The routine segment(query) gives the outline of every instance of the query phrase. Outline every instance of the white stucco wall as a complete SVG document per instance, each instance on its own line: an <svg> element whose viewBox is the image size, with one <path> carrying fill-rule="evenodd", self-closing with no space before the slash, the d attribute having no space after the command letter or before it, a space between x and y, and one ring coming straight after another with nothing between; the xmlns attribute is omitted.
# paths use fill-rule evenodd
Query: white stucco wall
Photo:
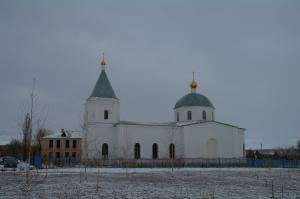
<svg viewBox="0 0 300 199"><path fill-rule="evenodd" d="M86 102L85 106L87 113L87 119L88 123L115 123L119 122L120 118L120 104L118 99L106 98L90 97ZM108 114L108 119L104 119L104 110L108 110L109 116Z"/></svg>
<svg viewBox="0 0 300 199"><path fill-rule="evenodd" d="M86 132L86 136L82 136L87 140L86 142L87 146L85 146L83 150L88 150L84 154L88 154L89 158L101 158L102 146L103 143L107 143L110 146L108 150L109 154L108 155L110 159L116 157L117 152L116 147L111 147L116 145L117 134L117 130L114 126L115 123L119 122L120 118L120 104L118 99L106 98L92 97L88 98L85 104L85 118L86 128L84 132ZM108 119L104 119L104 111L108 109Z"/></svg>
<svg viewBox="0 0 300 199"><path fill-rule="evenodd" d="M206 111L206 120L209 121L214 120L215 116L214 109L210 107L209 107L192 106L188 107L182 107L175 109L174 110L174 121L177 121L177 111L179 114L179 121L188 121L188 119L187 115L188 111L191 111L192 113L192 120L202 121L203 119L202 112L205 111Z"/></svg>
<svg viewBox="0 0 300 199"><path fill-rule="evenodd" d="M124 125L122 124L118 126L119 146L119 156L123 157L134 158L134 147L135 143L139 143L141 148L140 154L142 158L152 159L152 145L157 142L158 148L158 158L169 158L169 145L174 142L175 146L175 153L176 157L183 157L183 149L182 142L183 138L180 127L161 126L141 125Z"/></svg>
<svg viewBox="0 0 300 199"><path fill-rule="evenodd" d="M175 143L175 158L209 158L208 153L208 149L219 158L243 158L243 147L245 138L243 129L213 121L213 117L214 109L210 107L182 107L174 110L175 120L177 116L177 112L179 112L180 121L187 121L187 112L192 110L192 121L203 121L202 115L202 111L206 111L206 122L182 126L178 126L173 123L168 125L163 124L159 125L147 124L136 124L120 123L120 104L118 99L104 98L89 98L86 102L85 106L86 110L86 128L87 152L89 158L101 158L103 144L108 143L109 159L124 158L134 158L134 147L135 143L140 143L140 157L146 159L152 159L152 146L155 142L158 146L158 158L169 158L169 147L171 143ZM104 119L104 111L109 110L109 115L108 119ZM217 152L211 147L217 143ZM209 148L207 144L210 139L212 144Z"/></svg>
<svg viewBox="0 0 300 199"><path fill-rule="evenodd" d="M101 158L102 150L102 144L107 143L109 147L108 150L109 154L108 155L109 158L114 158L116 157L118 152L116 147L114 146L117 146L117 141L116 143L117 137L117 133L116 128L109 125L97 124L93 124L95 125L89 125L87 129L88 129L87 138L88 148L87 146L88 154L89 158Z"/></svg>
<svg viewBox="0 0 300 199"><path fill-rule="evenodd" d="M176 158L212 158L208 156L208 148L207 144L210 139L216 140L217 144L218 154L216 158L243 158L244 130L239 128L215 122L205 122L181 127L177 126L164 126L142 125L136 125L120 124L115 127L107 125L106 128L103 123L102 125L89 125L89 134L88 138L90 157L101 157L102 144L107 143L109 147L109 158L127 158L131 159L134 158L134 145L139 142L140 146L140 154L141 158L148 159L152 159L152 146L155 142L158 146L158 158L169 158L169 145L174 142L175 146L175 152Z"/></svg>
<svg viewBox="0 0 300 199"><path fill-rule="evenodd" d="M185 157L192 158L208 158L207 143L209 139L215 139L218 144L218 158L242 158L243 156L244 132L244 130L235 127L214 122L207 122L183 127L184 129L184 147L185 145L184 151Z"/></svg>

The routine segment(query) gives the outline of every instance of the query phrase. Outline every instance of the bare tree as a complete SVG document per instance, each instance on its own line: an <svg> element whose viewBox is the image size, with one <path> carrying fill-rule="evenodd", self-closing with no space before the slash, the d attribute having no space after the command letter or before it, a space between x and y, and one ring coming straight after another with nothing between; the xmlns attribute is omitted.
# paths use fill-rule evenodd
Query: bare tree
<svg viewBox="0 0 300 199"><path fill-rule="evenodd" d="M22 125L22 131L23 141L22 139L23 145L23 160L28 162L28 165L26 171L26 184L29 185L31 184L30 179L30 174L29 167L32 147L32 141L34 129L39 129L46 124L45 123L46 118L48 113L45 106L43 109L43 111L39 112L38 101L38 97L35 92L35 80L34 78L31 91L29 93L30 99L30 103L29 108L26 108L25 115L25 119Z"/></svg>
<svg viewBox="0 0 300 199"><path fill-rule="evenodd" d="M174 160L178 158L176 157L181 157L182 152L183 148L183 145L179 143L183 140L178 138L179 134L178 133L179 129L175 126L172 126L167 133L166 144L167 142L167 157L169 157L172 174L173 174L174 170Z"/></svg>
<svg viewBox="0 0 300 199"><path fill-rule="evenodd" d="M31 118L28 112L25 116L25 118L22 129L23 135L23 144L22 142L23 146L23 161L26 161L28 156L30 152L29 153L31 142Z"/></svg>
<svg viewBox="0 0 300 199"><path fill-rule="evenodd" d="M125 126L123 130L123 140L125 140L125 143L121 146L120 150L121 148L121 155L124 159L125 161L125 169L126 177L128 177L129 158L133 156L134 155L134 151L130 149L133 143L129 142L128 141L127 127Z"/></svg>
<svg viewBox="0 0 300 199"><path fill-rule="evenodd" d="M88 151L88 139L87 135L88 131L87 126L87 114L85 111L83 119L80 126L82 133L83 143L81 149L81 158L80 156L81 168L83 163L84 165L85 180L87 180L87 169ZM80 182L81 180L81 169L80 171Z"/></svg>
<svg viewBox="0 0 300 199"><path fill-rule="evenodd" d="M99 180L100 176L100 165L101 167L100 163L101 165L100 161L101 153L100 149L98 149L98 153L97 157L98 155L97 162L97 170L96 185L96 192L98 192L100 187L100 178Z"/></svg>
<svg viewBox="0 0 300 199"><path fill-rule="evenodd" d="M172 175L174 171L174 160L176 156L175 150L176 152L175 144L174 143L175 137L175 132L174 127L171 127L170 131L168 132L167 139L167 144L168 142L167 147L168 147L167 150L167 154L169 157L171 167ZM174 146L174 148L172 148L173 146ZM173 144L174 144L174 145L171 145Z"/></svg>
<svg viewBox="0 0 300 199"><path fill-rule="evenodd" d="M34 146L35 144L37 151L35 151L39 154L41 154L41 142L42 138L50 134L50 131L48 129L44 128L39 128L39 130L38 128L34 137Z"/></svg>

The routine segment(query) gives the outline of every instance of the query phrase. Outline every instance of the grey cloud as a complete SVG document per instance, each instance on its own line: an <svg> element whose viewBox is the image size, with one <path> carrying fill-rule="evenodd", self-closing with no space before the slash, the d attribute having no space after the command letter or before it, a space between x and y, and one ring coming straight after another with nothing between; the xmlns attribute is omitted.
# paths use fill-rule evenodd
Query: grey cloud
<svg viewBox="0 0 300 199"><path fill-rule="evenodd" d="M200 85L199 91L209 97L217 108L216 119L247 128L246 137L247 147L258 147L262 141L266 147L292 145L300 138L297 132L299 105L299 75L300 28L298 24L300 3L293 1L253 1L249 2L227 1L166 1L162 2L158 1L87 1L0 1L0 64L1 68L0 79L1 99L0 134L10 136L18 133L16 118L20 117L18 107L28 100L27 93L31 86L33 77L37 79L37 91L40 96L40 102L50 107L46 126L54 131L61 128L79 128L84 101L90 94L100 72L100 54L104 51L108 62L107 73L117 95L121 100L121 118L128 120L153 121L169 121L173 119L173 106L180 97L188 92L192 71L196 71L196 78Z"/></svg>

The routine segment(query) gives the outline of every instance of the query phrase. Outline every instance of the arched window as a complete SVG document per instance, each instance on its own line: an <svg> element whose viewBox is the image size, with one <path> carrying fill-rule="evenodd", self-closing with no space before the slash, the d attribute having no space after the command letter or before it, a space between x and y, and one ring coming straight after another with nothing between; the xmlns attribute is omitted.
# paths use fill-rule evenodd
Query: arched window
<svg viewBox="0 0 300 199"><path fill-rule="evenodd" d="M179 120L179 112L177 112L176 119L178 122Z"/></svg>
<svg viewBox="0 0 300 199"><path fill-rule="evenodd" d="M140 144L138 143L137 142L134 146L134 157L135 159L139 159L140 157Z"/></svg>
<svg viewBox="0 0 300 199"><path fill-rule="evenodd" d="M172 142L169 147L169 158L171 159L175 159L175 146Z"/></svg>
<svg viewBox="0 0 300 199"><path fill-rule="evenodd" d="M214 121L215 120L214 117L214 112L212 112L212 120Z"/></svg>
<svg viewBox="0 0 300 199"><path fill-rule="evenodd" d="M108 112L109 114L108 110L104 110L104 119L108 119Z"/></svg>
<svg viewBox="0 0 300 199"><path fill-rule="evenodd" d="M188 120L192 120L192 113L193 112L189 111L187 113L187 118Z"/></svg>
<svg viewBox="0 0 300 199"><path fill-rule="evenodd" d="M206 111L203 111L202 114L203 120L206 120Z"/></svg>
<svg viewBox="0 0 300 199"><path fill-rule="evenodd" d="M102 159L107 159L108 157L108 145L109 144L105 143L103 144L102 145Z"/></svg>
<svg viewBox="0 0 300 199"><path fill-rule="evenodd" d="M152 146L152 157L153 159L157 159L158 157L158 146L155 142Z"/></svg>

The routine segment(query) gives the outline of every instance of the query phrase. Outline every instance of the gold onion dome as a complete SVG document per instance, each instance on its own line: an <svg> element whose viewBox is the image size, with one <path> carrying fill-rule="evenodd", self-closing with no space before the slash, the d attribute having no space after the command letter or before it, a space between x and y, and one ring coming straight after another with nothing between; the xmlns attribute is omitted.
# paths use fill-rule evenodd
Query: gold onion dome
<svg viewBox="0 0 300 199"><path fill-rule="evenodd" d="M198 84L193 80L191 84L190 85L191 88L193 89L197 88Z"/></svg>
<svg viewBox="0 0 300 199"><path fill-rule="evenodd" d="M101 65L104 66L106 65L106 63L104 59L101 61Z"/></svg>
<svg viewBox="0 0 300 199"><path fill-rule="evenodd" d="M105 66L106 64L105 60L102 60L101 63L102 66Z"/></svg>

